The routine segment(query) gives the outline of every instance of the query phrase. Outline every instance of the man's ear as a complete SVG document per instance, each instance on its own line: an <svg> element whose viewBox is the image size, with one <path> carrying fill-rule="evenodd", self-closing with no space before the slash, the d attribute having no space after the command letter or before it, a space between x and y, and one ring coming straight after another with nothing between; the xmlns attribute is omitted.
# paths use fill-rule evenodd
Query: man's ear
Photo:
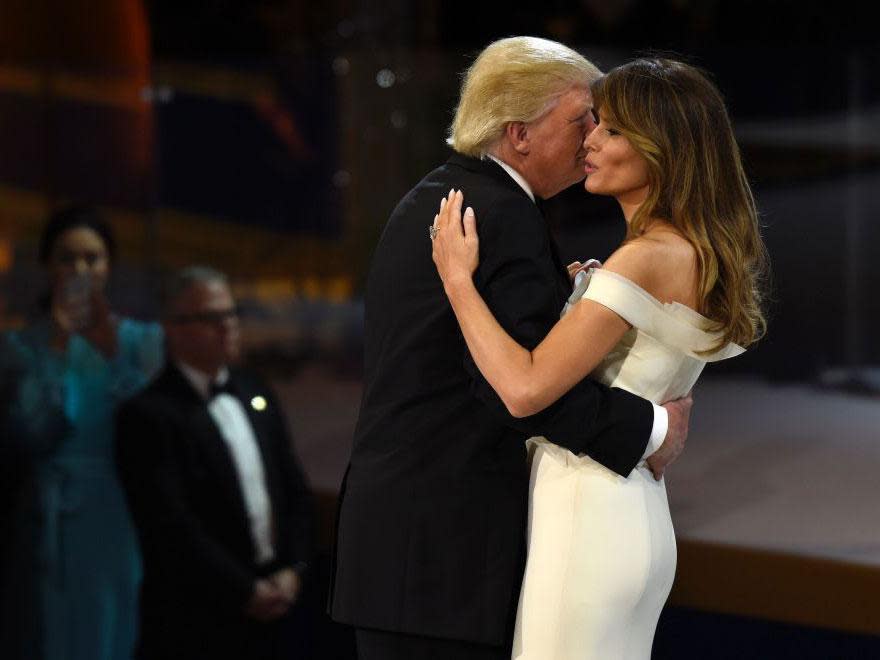
<svg viewBox="0 0 880 660"><path fill-rule="evenodd" d="M507 122L505 129L505 137L515 151L522 155L528 154L530 150L530 137L528 123L518 122Z"/></svg>

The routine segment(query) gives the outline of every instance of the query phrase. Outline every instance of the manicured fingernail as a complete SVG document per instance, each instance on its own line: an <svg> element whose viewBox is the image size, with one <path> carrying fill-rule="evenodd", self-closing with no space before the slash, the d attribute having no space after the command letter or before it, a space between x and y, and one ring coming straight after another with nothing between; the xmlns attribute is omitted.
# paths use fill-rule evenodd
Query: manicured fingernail
<svg viewBox="0 0 880 660"><path fill-rule="evenodd" d="M472 208L471 207L467 207L465 211L465 215L468 215L473 216L474 214L474 212Z"/></svg>

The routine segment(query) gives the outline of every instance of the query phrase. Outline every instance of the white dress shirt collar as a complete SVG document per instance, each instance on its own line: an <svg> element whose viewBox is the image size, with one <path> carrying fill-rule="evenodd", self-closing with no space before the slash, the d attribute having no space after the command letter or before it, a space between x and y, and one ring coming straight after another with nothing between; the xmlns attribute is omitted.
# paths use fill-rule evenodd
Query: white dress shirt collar
<svg viewBox="0 0 880 660"><path fill-rule="evenodd" d="M502 167L511 177L526 193L534 203L535 199L534 193L525 178L515 169L494 155L486 153L484 157L492 160Z"/></svg>
<svg viewBox="0 0 880 660"><path fill-rule="evenodd" d="M175 364L184 376L197 392L206 400L211 399L211 378L203 372L189 365L182 361L176 361ZM217 385L223 385L230 379L229 371L227 367L222 367L214 381Z"/></svg>

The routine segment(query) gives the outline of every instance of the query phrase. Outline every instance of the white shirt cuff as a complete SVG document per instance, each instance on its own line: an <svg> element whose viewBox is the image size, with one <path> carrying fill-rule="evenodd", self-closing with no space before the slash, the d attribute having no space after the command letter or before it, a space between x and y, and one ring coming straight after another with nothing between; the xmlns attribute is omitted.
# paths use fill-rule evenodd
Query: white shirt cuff
<svg viewBox="0 0 880 660"><path fill-rule="evenodd" d="M641 460L645 460L660 448L664 441L668 430L668 413L666 409L656 404L652 404L654 411L654 417L652 431L645 451Z"/></svg>

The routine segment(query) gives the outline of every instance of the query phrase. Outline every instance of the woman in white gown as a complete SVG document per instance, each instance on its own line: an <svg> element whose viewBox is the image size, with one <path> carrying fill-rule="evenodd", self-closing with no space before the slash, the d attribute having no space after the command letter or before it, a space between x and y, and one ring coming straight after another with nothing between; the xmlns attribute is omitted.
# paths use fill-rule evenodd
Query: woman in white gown
<svg viewBox="0 0 880 660"><path fill-rule="evenodd" d="M479 253L475 214L469 207L462 218L462 192L451 193L435 220L434 259L474 361L515 417L540 412L588 374L611 386L623 388L659 404L689 393L706 363L738 355L765 332L759 291L767 263L755 207L723 101L714 85L694 67L666 59L641 59L614 69L592 88L599 124L586 139L586 190L616 197L627 223L626 240L602 268L577 275L575 292L559 322L535 350L529 351L514 342L494 318L472 283ZM656 480L644 462L624 479L585 456L577 456L541 437L528 440L532 457L527 563L516 622L513 657L522 660L646 660L650 656L655 627L672 584L676 560L675 541L663 480Z"/></svg>

